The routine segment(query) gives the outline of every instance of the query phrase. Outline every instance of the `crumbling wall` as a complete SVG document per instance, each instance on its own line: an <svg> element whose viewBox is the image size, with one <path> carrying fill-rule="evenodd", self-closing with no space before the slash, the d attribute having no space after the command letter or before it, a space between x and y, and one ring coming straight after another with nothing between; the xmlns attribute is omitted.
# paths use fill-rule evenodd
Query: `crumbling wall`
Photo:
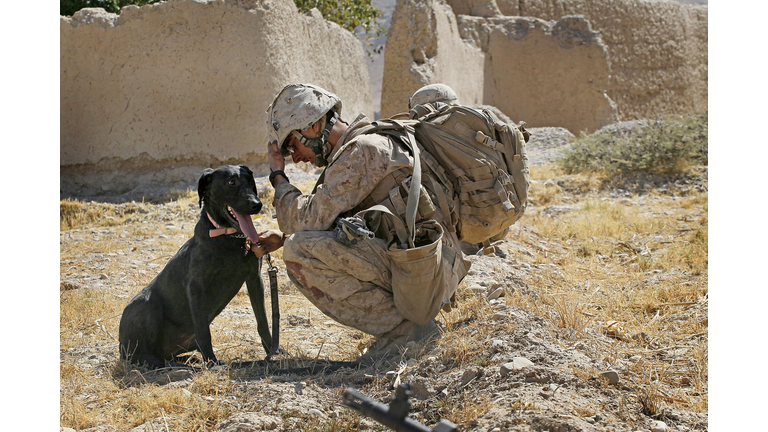
<svg viewBox="0 0 768 432"><path fill-rule="evenodd" d="M500 14L495 2L486 0L465 5L467 10L484 16L454 15L448 4L435 0L398 0L389 31L386 51L381 112L383 117L407 110L408 99L413 92L425 84L441 82L453 87L462 104L473 105L481 104L495 106L516 121L525 120L529 127L561 126L577 132L584 130L592 131L617 120L615 107L605 93L609 83L610 65L605 47L597 34L591 30L587 21L580 17L566 17L557 22L531 18L505 17Z"/></svg>
<svg viewBox="0 0 768 432"><path fill-rule="evenodd" d="M373 117L373 107L363 47L356 37L336 24L324 20L317 10L299 15L293 0L170 0L142 7L128 6L117 16L99 8L81 10L72 17L60 18L60 87L61 121L60 162L62 169L62 189L83 186L82 176L100 172L112 174L97 181L118 183L121 176L113 174L184 165L202 167L224 163L264 162L267 142L266 109L276 93L288 82L312 82L337 94L343 101L342 119L351 120L361 111ZM131 186L112 184L108 188L123 188Z"/></svg>
<svg viewBox="0 0 768 432"><path fill-rule="evenodd" d="M448 0L455 10L469 11L476 2L494 2L502 15L535 17L554 21L569 15L582 15L591 23L592 29L599 33L608 50L612 71L608 94L616 104L622 120L656 117L665 114L685 114L704 111L708 105L708 6L682 4L667 1L651 0Z"/></svg>
<svg viewBox="0 0 768 432"><path fill-rule="evenodd" d="M482 104L485 56L479 47L463 42L459 36L456 18L449 6L435 0L398 0L391 21L387 37L381 103L381 117L388 117L408 110L408 101L413 92L427 84L441 82L450 85L464 104Z"/></svg>
<svg viewBox="0 0 768 432"><path fill-rule="evenodd" d="M615 106L605 93L609 82L610 66L605 48L597 34L591 30L588 22L579 16L565 17L556 22L532 18L506 17L479 18L460 15L458 21L459 30L463 40L478 45L485 54L483 103L497 107L515 121L525 120L529 127L561 126L575 133L582 131L593 131L618 120Z"/></svg>

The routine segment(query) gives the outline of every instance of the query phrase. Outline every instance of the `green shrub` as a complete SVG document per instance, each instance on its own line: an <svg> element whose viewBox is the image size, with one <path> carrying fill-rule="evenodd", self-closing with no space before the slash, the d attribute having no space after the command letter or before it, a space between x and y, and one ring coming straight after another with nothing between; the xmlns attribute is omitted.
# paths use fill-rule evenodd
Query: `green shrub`
<svg viewBox="0 0 768 432"><path fill-rule="evenodd" d="M119 14L122 7L129 5L135 5L142 6L148 4L155 3L161 0L60 0L60 15L71 16L80 9L87 8L103 8L105 11Z"/></svg>
<svg viewBox="0 0 768 432"><path fill-rule="evenodd" d="M583 172L614 172L629 173L644 172L656 174L672 174L681 172L690 165L708 165L708 111L704 113L677 120L648 120L635 122L633 127L626 127L632 123L625 123L623 127L610 126L590 135L581 135L557 162L568 174Z"/></svg>
<svg viewBox="0 0 768 432"><path fill-rule="evenodd" d="M301 13L305 13L313 8L317 8L322 14L325 19L337 23L343 28L353 33L358 28L369 35L367 39L368 55L370 56L371 52L380 53L383 47L380 45L374 47L369 41L380 36L385 30L376 19L383 15L380 10L372 6L371 0L293 0Z"/></svg>

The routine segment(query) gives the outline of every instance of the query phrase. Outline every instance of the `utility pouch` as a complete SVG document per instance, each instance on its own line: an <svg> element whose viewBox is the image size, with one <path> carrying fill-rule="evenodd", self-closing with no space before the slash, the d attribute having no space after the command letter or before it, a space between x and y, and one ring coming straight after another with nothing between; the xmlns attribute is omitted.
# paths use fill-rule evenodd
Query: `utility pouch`
<svg viewBox="0 0 768 432"><path fill-rule="evenodd" d="M428 324L438 313L441 308L444 288L444 284L442 268L442 249L443 228L436 220L427 220L416 224L415 247L404 249L399 248L397 242L393 242L387 252L392 261L391 271L392 277L392 287L395 305L400 313L407 319L421 325Z"/></svg>

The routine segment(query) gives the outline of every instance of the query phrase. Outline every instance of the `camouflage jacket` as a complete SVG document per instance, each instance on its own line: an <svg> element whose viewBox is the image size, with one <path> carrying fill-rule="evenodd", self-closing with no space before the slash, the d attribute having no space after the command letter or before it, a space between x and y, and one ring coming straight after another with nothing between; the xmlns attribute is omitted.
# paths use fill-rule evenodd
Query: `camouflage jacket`
<svg viewBox="0 0 768 432"><path fill-rule="evenodd" d="M355 136L355 130L371 123L364 115L360 115L340 138L330 156L328 165L312 194L305 195L294 186L284 182L276 186L274 204L280 229L284 232L290 234L302 231L321 231L330 229L339 215L347 216L369 208L387 194L393 184L399 184L412 173L413 159L403 145L395 143L394 139L378 134L362 134ZM449 304L459 283L467 273L471 263L464 258L455 230L449 230L439 209L434 209L433 216L444 228L442 255L443 269L441 296L444 307ZM370 226L379 238L391 240L392 232L387 220L374 211L374 226Z"/></svg>
<svg viewBox="0 0 768 432"><path fill-rule="evenodd" d="M410 170L413 160L408 152L385 136L374 134L366 134L349 139L355 129L370 124L369 119L361 113L340 138L329 157L329 164L324 173L322 183L318 184L312 194L306 195L293 185L283 182L275 188L274 204L280 229L287 234L302 231L328 230L332 227L336 217L355 208L364 201L379 183L387 176L399 171Z"/></svg>

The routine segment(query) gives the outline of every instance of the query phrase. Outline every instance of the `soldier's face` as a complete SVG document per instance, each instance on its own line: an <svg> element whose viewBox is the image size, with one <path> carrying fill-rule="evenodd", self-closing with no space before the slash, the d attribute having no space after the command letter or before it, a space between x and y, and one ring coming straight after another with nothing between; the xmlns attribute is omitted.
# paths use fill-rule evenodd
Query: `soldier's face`
<svg viewBox="0 0 768 432"><path fill-rule="evenodd" d="M290 136L289 139L288 146L292 151L291 158L294 163L303 162L308 162L314 164L316 158L316 154L309 148L303 145L296 137ZM302 131L302 134L306 136L309 135Z"/></svg>

